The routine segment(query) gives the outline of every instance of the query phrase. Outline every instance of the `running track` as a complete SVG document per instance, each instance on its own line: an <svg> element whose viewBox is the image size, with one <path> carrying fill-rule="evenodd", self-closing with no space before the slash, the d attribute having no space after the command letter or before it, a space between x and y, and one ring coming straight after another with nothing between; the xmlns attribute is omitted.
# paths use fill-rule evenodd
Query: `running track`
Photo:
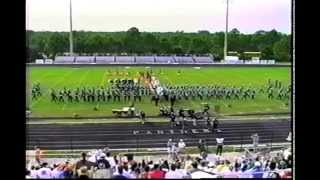
<svg viewBox="0 0 320 180"><path fill-rule="evenodd" d="M160 148L166 147L167 140L171 137L175 143L182 138L186 143L187 146L196 146L199 139L206 139L208 145L215 145L215 136L205 124L198 124L195 128L190 121L185 126L185 132L183 135L180 127L170 127L169 123L163 123L159 124L147 123L143 125L139 123L133 123L129 125L113 124L75 124L71 125L45 124L32 124L27 125L27 150L33 149L35 145L43 149L54 150L61 149L59 150L84 149L92 149L103 148L107 146L112 149L147 148ZM253 140L249 137L254 133L258 133L260 137L259 143L280 143L285 142L291 127L291 122L287 119L277 119L277 120L257 122L220 122L219 129L223 130L222 135L225 139L224 144L229 145L251 144Z"/></svg>

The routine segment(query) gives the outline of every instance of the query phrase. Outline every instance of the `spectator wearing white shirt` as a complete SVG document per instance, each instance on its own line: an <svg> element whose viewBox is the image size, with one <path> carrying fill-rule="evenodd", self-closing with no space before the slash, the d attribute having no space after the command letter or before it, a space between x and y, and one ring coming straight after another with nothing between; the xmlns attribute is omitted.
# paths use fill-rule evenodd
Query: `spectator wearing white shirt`
<svg viewBox="0 0 320 180"><path fill-rule="evenodd" d="M46 166L48 165L46 162L42 164L42 168L40 168L37 172L37 178L40 179L49 179L53 178L51 169Z"/></svg>
<svg viewBox="0 0 320 180"><path fill-rule="evenodd" d="M123 167L123 176L124 176L129 179L131 176L128 165L126 162L122 167Z"/></svg>
<svg viewBox="0 0 320 180"><path fill-rule="evenodd" d="M172 164L170 169L169 172L168 171L165 175L165 179L181 179L183 178L183 174L182 176L181 172L176 171L176 167L175 164Z"/></svg>
<svg viewBox="0 0 320 180"><path fill-rule="evenodd" d="M176 166L176 171L181 174L182 178L185 179L191 178L191 176L186 170L181 168L181 163L178 163Z"/></svg>
<svg viewBox="0 0 320 180"><path fill-rule="evenodd" d="M105 158L106 155L103 153L101 153L100 158L97 162L97 165L95 173L93 175L94 178L101 179L107 179L112 177L112 171L110 165L110 164Z"/></svg>
<svg viewBox="0 0 320 180"><path fill-rule="evenodd" d="M113 168L114 172L116 170L115 165L116 167L116 161L115 163L114 157L112 157L110 152L107 152L106 154L106 158L105 158L109 163L111 167L112 170Z"/></svg>
<svg viewBox="0 0 320 180"><path fill-rule="evenodd" d="M186 145L184 141L182 140L184 139L180 139L179 143L178 144L178 152L182 154L186 153L185 152L185 149Z"/></svg>
<svg viewBox="0 0 320 180"><path fill-rule="evenodd" d="M218 137L216 139L217 144L217 148L216 155L219 155L220 153L220 157L222 155L223 145L224 138Z"/></svg>

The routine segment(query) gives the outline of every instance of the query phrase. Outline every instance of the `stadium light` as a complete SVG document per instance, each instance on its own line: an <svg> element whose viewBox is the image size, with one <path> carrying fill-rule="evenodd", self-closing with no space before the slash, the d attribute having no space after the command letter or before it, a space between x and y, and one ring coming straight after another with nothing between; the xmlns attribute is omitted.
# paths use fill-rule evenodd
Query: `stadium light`
<svg viewBox="0 0 320 180"><path fill-rule="evenodd" d="M228 18L229 4L229 0L226 0L226 28L225 32L224 47L224 60L226 60L227 54L227 41L228 27Z"/></svg>
<svg viewBox="0 0 320 180"><path fill-rule="evenodd" d="M73 54L73 43L72 28L72 0L70 0L70 18L69 16L70 22L70 31L69 35L70 47L70 56L74 55Z"/></svg>

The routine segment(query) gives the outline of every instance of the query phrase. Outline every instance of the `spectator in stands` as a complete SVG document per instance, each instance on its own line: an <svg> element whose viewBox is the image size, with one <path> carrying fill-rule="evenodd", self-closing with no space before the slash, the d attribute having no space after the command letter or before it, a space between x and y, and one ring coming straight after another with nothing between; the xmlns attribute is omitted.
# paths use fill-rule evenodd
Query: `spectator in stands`
<svg viewBox="0 0 320 180"><path fill-rule="evenodd" d="M37 176L37 171L41 168L39 166L35 167L33 164L30 168L30 175L32 179L35 179Z"/></svg>
<svg viewBox="0 0 320 180"><path fill-rule="evenodd" d="M60 163L57 167L56 166L52 172L52 175L54 179L61 179L65 176L63 176L65 166L66 167L65 163Z"/></svg>
<svg viewBox="0 0 320 180"><path fill-rule="evenodd" d="M163 169L161 170L165 170L163 171L167 172L169 171L169 165L167 160L166 159L160 167Z"/></svg>
<svg viewBox="0 0 320 180"><path fill-rule="evenodd" d="M37 172L37 178L42 179L49 179L53 178L51 169L48 167L48 163L44 162L41 166L41 167Z"/></svg>
<svg viewBox="0 0 320 180"><path fill-rule="evenodd" d="M151 179L150 167L149 166L145 166L144 168L144 172L141 173L139 178L142 179Z"/></svg>
<svg viewBox="0 0 320 180"><path fill-rule="evenodd" d="M115 171L116 170L115 167L116 165L115 158L111 156L111 152L107 152L106 154L106 158L105 158L109 163L112 170Z"/></svg>
<svg viewBox="0 0 320 180"><path fill-rule="evenodd" d="M180 176L184 179L188 179L192 177L191 176L186 170L181 167L182 165L182 163L181 162L177 162L176 165L176 171L182 175Z"/></svg>
<svg viewBox="0 0 320 180"><path fill-rule="evenodd" d="M129 173L128 163L126 162L124 162L123 166L122 164L123 172L123 176L124 176L129 179L131 176L130 171Z"/></svg>
<svg viewBox="0 0 320 180"><path fill-rule="evenodd" d="M174 164L172 164L170 168L169 173L168 171L165 175L165 179L182 179L183 176L182 175L180 172L176 171L176 165Z"/></svg>
<svg viewBox="0 0 320 180"><path fill-rule="evenodd" d="M89 172L87 166L83 166L81 167L80 167L78 171L79 179L89 179Z"/></svg>
<svg viewBox="0 0 320 180"><path fill-rule="evenodd" d="M237 159L234 164L233 169L234 172L240 172L241 168L241 164L238 159Z"/></svg>
<svg viewBox="0 0 320 180"><path fill-rule="evenodd" d="M276 162L272 161L269 166L269 171L265 172L264 171L263 178L278 178L276 179L280 178L280 176L276 171Z"/></svg>
<svg viewBox="0 0 320 180"><path fill-rule="evenodd" d="M74 174L74 171L73 171L75 168L75 164L69 164L67 161L66 166L64 169L63 175L62 176L66 179L72 178Z"/></svg>
<svg viewBox="0 0 320 180"><path fill-rule="evenodd" d="M41 151L39 147L35 146L35 160L40 166L41 162L41 158L42 156Z"/></svg>
<svg viewBox="0 0 320 180"><path fill-rule="evenodd" d="M117 169L117 173L111 178L113 179L127 179L123 174L123 169L120 165Z"/></svg>
<svg viewBox="0 0 320 180"><path fill-rule="evenodd" d="M199 171L198 167L198 163L195 161L190 165L192 165L192 169L190 170L189 171L190 175L191 174L195 172Z"/></svg>
<svg viewBox="0 0 320 180"><path fill-rule="evenodd" d="M90 170L92 166L93 168L96 164L86 160L86 153L84 152L81 154L82 158L81 160L77 162L75 167L76 173L77 173L79 169L83 166L86 166L88 171L89 168Z"/></svg>
<svg viewBox="0 0 320 180"><path fill-rule="evenodd" d="M32 179L31 175L31 171L27 169L26 170L26 174L25 178L28 179Z"/></svg>
<svg viewBox="0 0 320 180"><path fill-rule="evenodd" d="M193 162L191 157L189 156L191 155L187 155L185 160L184 163L184 168L187 172L188 171L192 169L192 162Z"/></svg>
<svg viewBox="0 0 320 180"><path fill-rule="evenodd" d="M94 178L103 179L109 178L108 179L112 177L112 172L111 167L109 161L105 159L105 155L106 156L103 152L100 156L100 158L97 162L95 174L94 172L93 176Z"/></svg>
<svg viewBox="0 0 320 180"><path fill-rule="evenodd" d="M264 173L262 169L262 165L261 162L257 161L254 163L254 167L251 172L253 176L253 178L262 178Z"/></svg>
<svg viewBox="0 0 320 180"><path fill-rule="evenodd" d="M150 172L150 178L153 179L164 179L165 175L165 173L166 172L162 171L162 169L159 164L154 164L153 170Z"/></svg>
<svg viewBox="0 0 320 180"><path fill-rule="evenodd" d="M139 173L138 171L137 173L138 166L136 162L134 162L131 166L130 170L129 171L129 178L132 179L136 179L138 177Z"/></svg>

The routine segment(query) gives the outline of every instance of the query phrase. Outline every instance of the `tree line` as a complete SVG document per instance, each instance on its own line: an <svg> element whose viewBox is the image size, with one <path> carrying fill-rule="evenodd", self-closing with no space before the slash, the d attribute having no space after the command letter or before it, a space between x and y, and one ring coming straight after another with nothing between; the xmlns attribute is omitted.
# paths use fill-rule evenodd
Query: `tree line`
<svg viewBox="0 0 320 180"><path fill-rule="evenodd" d="M201 30L195 33L186 33L182 31L172 32L140 32L138 28L132 26L128 31L116 32L101 32L79 31L73 31L74 53L81 55L118 55L122 54L135 55L173 55L171 54L180 55L206 55L211 54L217 60L223 59L224 36L224 32L219 32L211 33L206 30ZM236 29L232 29L228 34L228 51L237 51L240 55L240 59L246 59L242 52L261 52L261 59L274 59L279 62L287 62L292 61L291 52L291 35L280 33L275 30L267 31L260 30L252 34L244 34ZM52 32L44 31L40 32L30 31L26 31L27 53L27 62L33 61L37 58L41 58L45 56L52 59L57 55L61 55L69 51L69 32Z"/></svg>

